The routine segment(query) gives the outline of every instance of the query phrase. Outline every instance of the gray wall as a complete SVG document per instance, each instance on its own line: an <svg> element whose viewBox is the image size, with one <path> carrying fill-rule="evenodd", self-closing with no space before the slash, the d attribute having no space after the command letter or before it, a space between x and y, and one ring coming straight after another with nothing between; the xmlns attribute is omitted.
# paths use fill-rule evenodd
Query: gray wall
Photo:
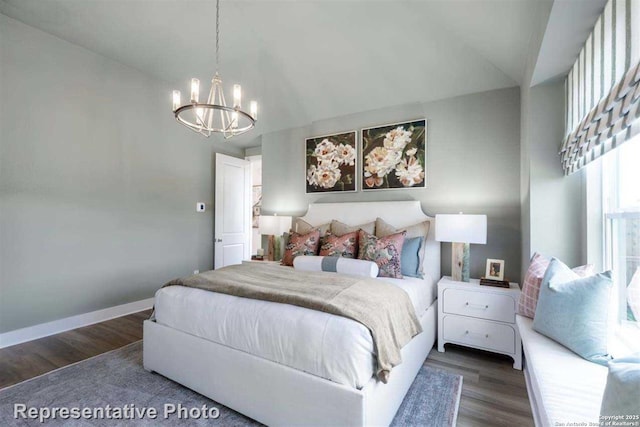
<svg viewBox="0 0 640 427"><path fill-rule="evenodd" d="M526 271L530 257L537 251L548 257L556 257L571 266L580 265L586 263L584 223L584 212L585 201L582 171L569 176L564 176L558 153L564 136L564 82L556 81L522 89L521 184L522 234L522 278Z"/></svg>
<svg viewBox="0 0 640 427"><path fill-rule="evenodd" d="M520 199L521 207L521 231L522 239L521 262L521 280L523 280L532 254L530 250L531 246L530 232L531 234L530 213L530 164L529 141L529 129L530 89L527 84L526 86L521 87L521 153Z"/></svg>
<svg viewBox="0 0 640 427"><path fill-rule="evenodd" d="M480 93L433 102L411 104L372 111L316 122L304 127L262 135L263 175L263 212L268 213L303 215L309 203L318 202L390 200L420 200L425 212L432 215L438 213L480 213L488 215L488 244L471 246L471 276L478 277L483 276L486 258L506 259L506 278L519 281L521 244L520 227L520 96L518 87ZM307 137L412 119L427 117L427 188L422 190L401 190L322 195L305 195L304 141ZM443 244L442 268L443 274L450 274L450 244Z"/></svg>
<svg viewBox="0 0 640 427"><path fill-rule="evenodd" d="M549 17L554 3L545 0L537 4L536 12L539 25L532 36L527 57L524 81L521 88L521 178L522 269L520 277L524 277L532 253L539 252L549 257L556 256L571 266L586 263L586 251L584 247L584 210L585 202L582 171L566 178L563 174L558 153L564 136L564 84L562 78L531 86L534 70L548 69L549 64L565 61L563 50L546 50L546 56L540 52L543 39L550 24Z"/></svg>
<svg viewBox="0 0 640 427"><path fill-rule="evenodd" d="M531 122L531 92L530 83L536 68L553 3L553 1L541 0L536 3L536 7L532 17L538 24L534 29L529 42L527 53L520 100L521 104L521 130L520 134L521 154L520 160L521 164L520 187L522 243L521 257L522 261L521 281L527 269L531 255L531 232L530 213L531 209L530 192L530 171L531 167L530 146L530 126L538 125Z"/></svg>
<svg viewBox="0 0 640 427"><path fill-rule="evenodd" d="M582 171L565 177L561 165L558 153L564 136L564 84L562 80L554 83L541 84L531 88L529 113L530 203L530 253L540 252L548 256L554 256L571 266L583 264L583 235L582 231L583 207Z"/></svg>
<svg viewBox="0 0 640 427"><path fill-rule="evenodd" d="M176 124L170 111L170 86L121 64L0 15L0 333L11 330L150 297L167 279L212 267L212 213L196 214L195 203L202 200L212 206L212 160L214 150L237 156L243 153L219 141L207 140Z"/></svg>

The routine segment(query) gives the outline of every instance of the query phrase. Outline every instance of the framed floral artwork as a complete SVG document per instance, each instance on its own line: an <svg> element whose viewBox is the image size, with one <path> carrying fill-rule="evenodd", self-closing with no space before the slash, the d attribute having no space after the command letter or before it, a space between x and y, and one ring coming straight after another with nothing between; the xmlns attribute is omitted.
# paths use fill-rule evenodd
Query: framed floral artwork
<svg viewBox="0 0 640 427"><path fill-rule="evenodd" d="M351 192L356 191L357 136L357 131L310 138L305 140L306 146L305 154L306 160L306 193L335 192Z"/></svg>
<svg viewBox="0 0 640 427"><path fill-rule="evenodd" d="M426 119L387 125L364 129L362 131L362 185L363 191L389 189L426 188Z"/></svg>

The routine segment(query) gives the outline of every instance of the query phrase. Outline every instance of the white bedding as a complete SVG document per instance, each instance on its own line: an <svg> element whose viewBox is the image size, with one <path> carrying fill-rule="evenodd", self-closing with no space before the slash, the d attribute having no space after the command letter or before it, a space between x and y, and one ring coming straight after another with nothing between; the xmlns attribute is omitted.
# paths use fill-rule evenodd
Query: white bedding
<svg viewBox="0 0 640 427"><path fill-rule="evenodd" d="M374 346L370 332L362 324L347 318L290 305L250 299L179 286L171 286L159 290L155 297L155 316L157 322L193 335L239 350L358 389L367 383L375 371ZM435 282L428 277L423 280L414 278L398 279L379 278L400 287L406 291L416 309L416 314L420 318L436 298Z"/></svg>

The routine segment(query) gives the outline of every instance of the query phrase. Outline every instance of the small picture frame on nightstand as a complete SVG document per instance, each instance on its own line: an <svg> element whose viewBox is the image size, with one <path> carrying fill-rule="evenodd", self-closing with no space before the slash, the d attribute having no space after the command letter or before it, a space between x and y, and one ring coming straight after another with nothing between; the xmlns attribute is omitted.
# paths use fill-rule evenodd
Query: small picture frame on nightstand
<svg viewBox="0 0 640 427"><path fill-rule="evenodd" d="M504 281L504 265L505 261L496 259L487 259L486 263L486 267L485 278L500 281Z"/></svg>

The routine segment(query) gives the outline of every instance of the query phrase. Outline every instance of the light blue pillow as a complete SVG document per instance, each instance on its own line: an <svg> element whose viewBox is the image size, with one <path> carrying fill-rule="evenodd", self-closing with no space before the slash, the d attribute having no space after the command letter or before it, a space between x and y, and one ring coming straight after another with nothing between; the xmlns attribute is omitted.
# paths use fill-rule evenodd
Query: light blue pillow
<svg viewBox="0 0 640 427"><path fill-rule="evenodd" d="M613 360L609 362L609 371L605 390L601 407L601 421L608 421L608 419L602 417L633 415L640 415L640 353L633 356Z"/></svg>
<svg viewBox="0 0 640 427"><path fill-rule="evenodd" d="M609 297L612 286L611 272L600 273L593 276L582 278L560 261L553 257L542 280L538 302L533 323L533 329L542 334L558 342L589 361L606 365L611 358L608 353L607 344Z"/></svg>
<svg viewBox="0 0 640 427"><path fill-rule="evenodd" d="M402 250L401 257L401 272L403 276L406 276L420 278L424 278L420 272L420 262L419 251L424 237L405 238Z"/></svg>

